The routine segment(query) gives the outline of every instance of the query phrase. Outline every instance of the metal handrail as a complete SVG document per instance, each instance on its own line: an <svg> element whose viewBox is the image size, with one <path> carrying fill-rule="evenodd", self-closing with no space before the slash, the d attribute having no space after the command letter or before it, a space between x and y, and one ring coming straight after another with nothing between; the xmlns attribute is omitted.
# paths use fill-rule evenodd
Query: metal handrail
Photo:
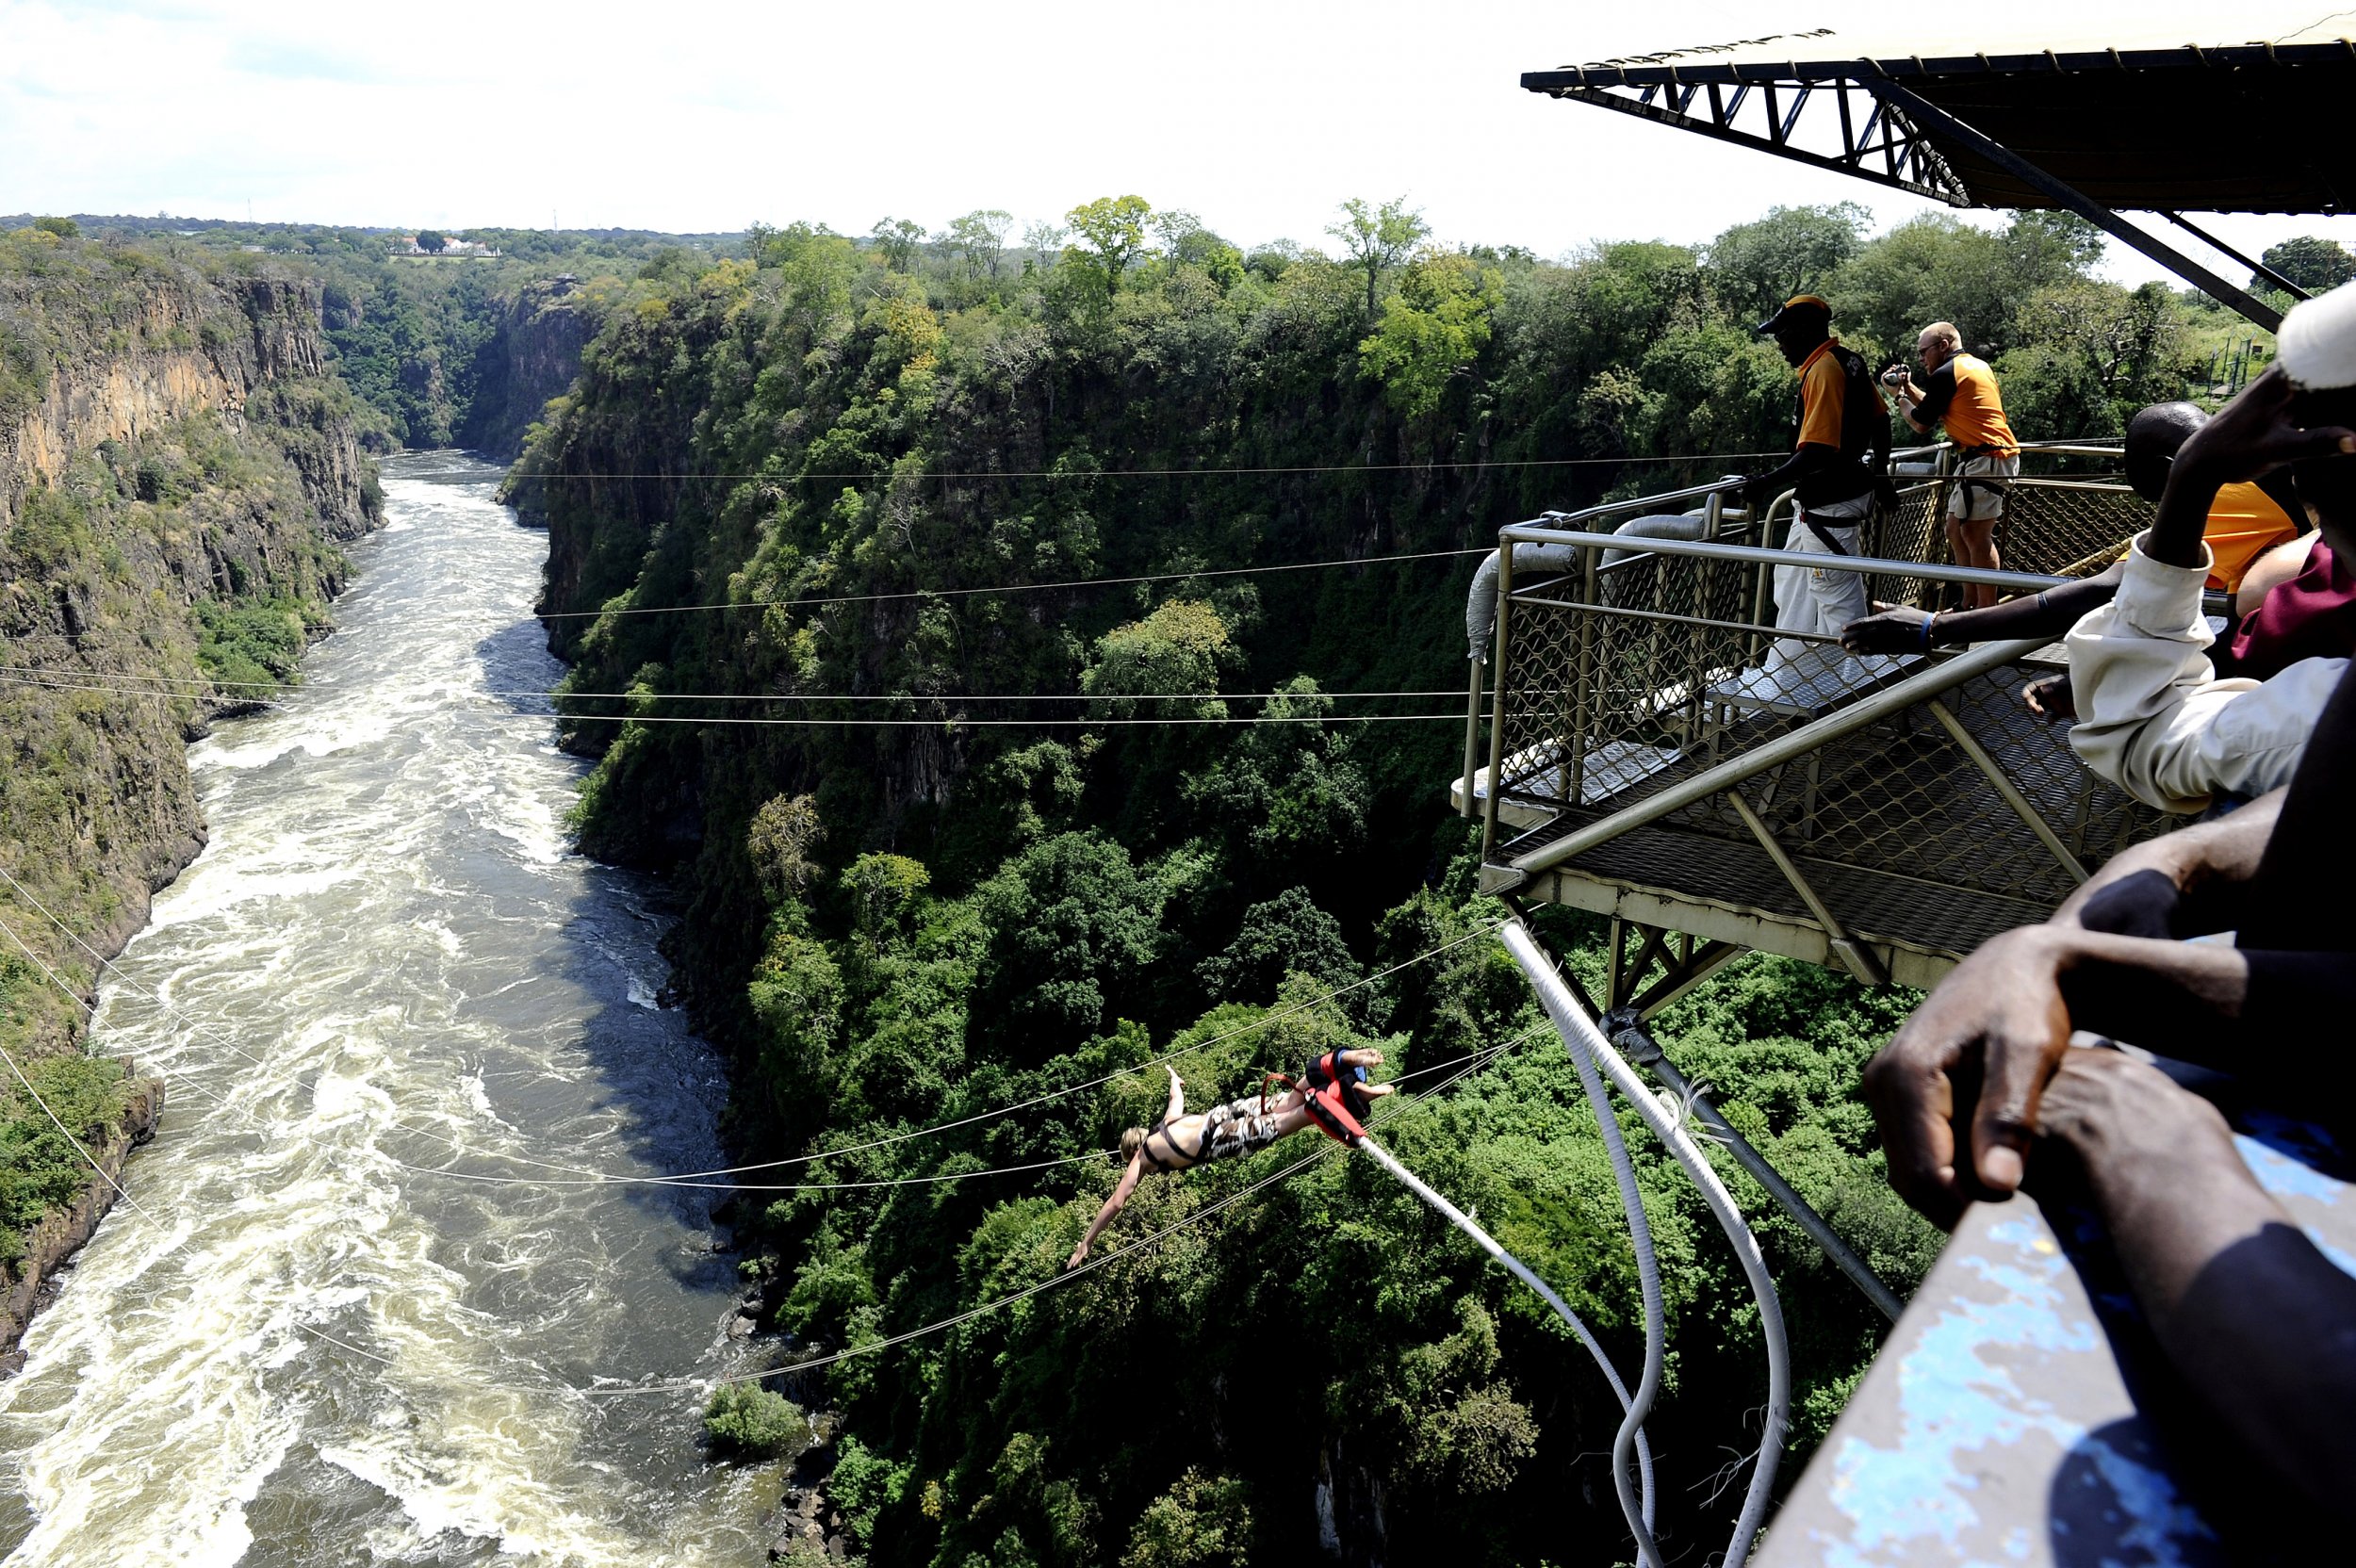
<svg viewBox="0 0 2356 1568"><path fill-rule="evenodd" d="M1825 742L1852 732L1925 698L1939 694L1984 672L2018 661L2045 645L2045 638L1986 644L1902 680L1854 704L1772 739L1734 758L1685 778L1604 818L1515 858L1511 866L1525 881L1529 876L1806 754ZM1810 562L1823 562L1824 556L1807 556Z"/></svg>
<svg viewBox="0 0 2356 1568"><path fill-rule="evenodd" d="M1523 523L1499 530L1501 543L1556 544L1629 551L1633 554L1660 554L1779 564L1802 564L1814 569L1844 570L1966 584L1978 584L2033 592L2072 580L2061 577L1872 557L1829 555L1712 542L1649 538L1635 541L1619 535L1554 530Z"/></svg>

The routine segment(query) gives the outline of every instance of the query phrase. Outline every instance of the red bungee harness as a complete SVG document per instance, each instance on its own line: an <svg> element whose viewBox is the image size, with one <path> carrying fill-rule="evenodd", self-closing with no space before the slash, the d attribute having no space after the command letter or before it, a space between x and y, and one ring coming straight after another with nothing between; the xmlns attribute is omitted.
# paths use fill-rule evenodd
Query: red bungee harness
<svg viewBox="0 0 2356 1568"><path fill-rule="evenodd" d="M1299 1082L1284 1073L1271 1071L1264 1075L1263 1106L1267 1101L1266 1084L1272 1082L1301 1094L1308 1118L1325 1134L1347 1147L1354 1146L1367 1135L1361 1119L1369 1114L1369 1104L1358 1086L1366 1080L1364 1068L1346 1068L1336 1062L1336 1053L1330 1052L1312 1060Z"/></svg>

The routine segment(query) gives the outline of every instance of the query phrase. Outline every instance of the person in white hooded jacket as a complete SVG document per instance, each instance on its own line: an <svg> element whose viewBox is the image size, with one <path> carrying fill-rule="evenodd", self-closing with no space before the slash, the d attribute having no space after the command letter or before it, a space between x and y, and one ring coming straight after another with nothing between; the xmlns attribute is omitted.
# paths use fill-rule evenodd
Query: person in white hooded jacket
<svg viewBox="0 0 2356 1568"><path fill-rule="evenodd" d="M2078 714L2070 743L2087 767L2153 808L2197 813L2219 795L2255 796L2283 785L2297 767L2317 717L2349 662L2345 658L2304 659L2264 681L2218 677L2205 653L2213 639L2201 605L2211 559L2201 535L2217 490L2290 464L2301 498L2337 558L2355 561L2356 500L2328 460L2356 449L2356 283L2296 306L2282 323L2276 363L2185 442L2176 456L2152 527L2132 543L2116 597L2079 621L2066 641Z"/></svg>

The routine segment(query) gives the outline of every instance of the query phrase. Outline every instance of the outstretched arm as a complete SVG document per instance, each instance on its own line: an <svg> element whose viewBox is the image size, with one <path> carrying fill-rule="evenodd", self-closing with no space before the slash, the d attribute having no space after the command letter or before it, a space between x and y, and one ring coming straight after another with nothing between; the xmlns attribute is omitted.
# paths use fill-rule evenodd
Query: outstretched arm
<svg viewBox="0 0 2356 1568"><path fill-rule="evenodd" d="M1165 1124L1175 1120L1185 1114L1183 1082L1173 1069L1166 1068L1170 1081L1170 1090L1164 1119Z"/></svg>
<svg viewBox="0 0 2356 1568"><path fill-rule="evenodd" d="M1142 1152L1133 1155L1117 1186L1103 1204L1067 1263L1067 1270L1076 1267L1087 1258L1092 1243L1110 1223L1132 1195L1142 1175Z"/></svg>
<svg viewBox="0 0 2356 1568"><path fill-rule="evenodd" d="M1841 629L1843 645L1849 652L1890 654L1918 652L1943 645L2031 637L2056 638L2068 633L2085 614L2114 598L2124 569L2116 564L2098 574L1987 608L1933 613L1909 606L1878 606L1875 613L1849 623Z"/></svg>

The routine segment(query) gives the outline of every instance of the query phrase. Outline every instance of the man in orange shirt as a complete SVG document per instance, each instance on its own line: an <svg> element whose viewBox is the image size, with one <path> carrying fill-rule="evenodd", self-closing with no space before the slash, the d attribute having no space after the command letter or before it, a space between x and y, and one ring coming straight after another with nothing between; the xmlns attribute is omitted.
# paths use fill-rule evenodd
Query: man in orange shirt
<svg viewBox="0 0 2356 1568"><path fill-rule="evenodd" d="M1800 419L1793 457L1776 468L1749 480L1744 490L1755 513L1789 487L1795 491L1796 516L1783 548L1803 554L1848 556L1858 554L1858 528L1873 511L1877 490L1885 480L1890 430L1886 406L1861 356L1837 343L1829 330L1830 306L1818 295L1795 295L1756 330L1771 335L1800 380ZM1776 567L1774 583L1777 629L1833 636L1868 611L1865 584L1859 572L1792 565ZM1799 657L1800 645L1776 646L1784 663Z"/></svg>
<svg viewBox="0 0 2356 1568"><path fill-rule="evenodd" d="M2020 472L2019 449L2004 416L1995 376L1984 360L1963 351L1960 331L1950 322L1941 321L1927 326L1918 337L1918 355L1925 370L1924 382L1918 385L1902 367L1893 366L1883 378L1896 392L1899 412L1917 433L1926 433L1942 421L1960 461L1948 495L1946 527L1952 556L1957 564L1997 570L2001 564L1993 535L2011 482ZM1968 608L1984 608L1997 602L1994 587L1972 585L1966 589Z"/></svg>

